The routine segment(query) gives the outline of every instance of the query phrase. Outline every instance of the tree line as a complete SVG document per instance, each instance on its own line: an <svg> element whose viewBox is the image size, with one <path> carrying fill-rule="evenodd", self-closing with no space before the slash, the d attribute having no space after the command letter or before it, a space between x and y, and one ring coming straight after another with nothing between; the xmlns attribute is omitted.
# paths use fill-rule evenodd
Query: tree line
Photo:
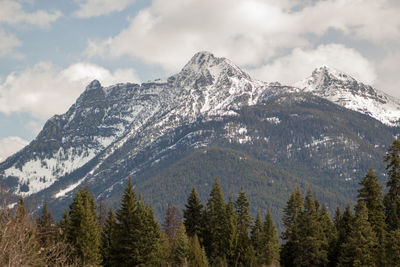
<svg viewBox="0 0 400 267"><path fill-rule="evenodd" d="M202 203L195 188L192 189L182 212L175 206L168 206L162 226L155 220L152 207L145 204L137 194L130 178L122 195L119 208L115 210L111 207L105 212L104 204L96 205L94 197L87 188L79 188L69 209L65 211L60 221L56 222L49 211L46 202L37 220L31 220L25 208L24 200L21 198L13 212L5 206L0 210L0 266L199 266L389 266L397 266L400 262L400 142L396 139L390 147L385 157L388 179L385 194L372 167L360 182L356 203L353 210L348 204L343 211L337 207L332 220L326 206L313 197L311 190L307 191L304 197L299 187L294 190L287 202L282 220L285 228L279 239L273 219L268 210L264 219L259 214L253 219L249 211L250 204L243 187L235 198L231 194L226 202L217 178L206 203Z"/></svg>

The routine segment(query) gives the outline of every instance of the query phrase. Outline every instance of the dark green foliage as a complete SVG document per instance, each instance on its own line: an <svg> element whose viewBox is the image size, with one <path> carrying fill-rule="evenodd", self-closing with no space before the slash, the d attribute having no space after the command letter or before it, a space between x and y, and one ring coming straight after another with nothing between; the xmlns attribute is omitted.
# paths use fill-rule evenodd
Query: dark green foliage
<svg viewBox="0 0 400 267"><path fill-rule="evenodd" d="M244 191L243 187L242 187L235 204L237 216L237 244L235 250L235 266L250 266L252 261L254 257L249 236L249 232L251 223L251 217L249 212L249 208L250 204L247 199L246 194Z"/></svg>
<svg viewBox="0 0 400 267"><path fill-rule="evenodd" d="M386 250L387 248L386 261L387 266L397 266L400 262L400 229L398 229L392 231L388 233L387 237Z"/></svg>
<svg viewBox="0 0 400 267"><path fill-rule="evenodd" d="M262 255L262 263L266 264L267 265L274 265L278 266L279 264L279 241L275 225L271 214L269 210L266 216L263 228L263 232L264 254L260 254Z"/></svg>
<svg viewBox="0 0 400 267"><path fill-rule="evenodd" d="M333 220L334 230L336 234L336 238L330 246L329 253L328 251L329 266L337 266L340 252L340 247L343 242L340 238L342 231L341 226L343 218L343 214L339 206L337 206L334 216Z"/></svg>
<svg viewBox="0 0 400 267"><path fill-rule="evenodd" d="M347 205L343 213L341 213L340 208L337 208L334 219L334 224L337 234L337 238L333 247L331 247L329 256L330 262L330 266L337 266L338 264L340 255L344 253L343 250L343 244L347 242L350 234L354 219L354 216L349 205Z"/></svg>
<svg viewBox="0 0 400 267"><path fill-rule="evenodd" d="M372 267L376 266L374 255L378 242L376 235L368 221L368 211L366 206L364 202L360 201L355 208L355 216L353 224L351 226L351 230L349 235L346 241L342 244L342 248L341 253L339 257L339 266L343 266Z"/></svg>
<svg viewBox="0 0 400 267"><path fill-rule="evenodd" d="M264 236L265 236L263 223L260 214L258 210L256 218L252 227L251 228L251 245L253 246L254 252L257 262L257 263L261 265L263 263L263 259L265 242Z"/></svg>
<svg viewBox="0 0 400 267"><path fill-rule="evenodd" d="M294 241L296 250L294 256L293 262L294 266L325 266L328 262L328 241L321 223L319 212L316 208L315 202L309 189L304 201L304 208L298 216L296 220L297 228L297 237Z"/></svg>
<svg viewBox="0 0 400 267"><path fill-rule="evenodd" d="M154 220L154 216L151 208L144 205L143 202L138 201L130 178L129 181L125 189L122 197L121 206L117 211L116 215L117 219L117 223L115 229L116 238L113 244L113 250L112 261L113 265L127 266L148 265L156 261L156 253L160 236L160 231L158 223Z"/></svg>
<svg viewBox="0 0 400 267"><path fill-rule="evenodd" d="M101 233L93 195L89 193L88 188L80 188L77 193L72 204L70 206L70 210L68 216L68 221L63 223L67 224L66 240L74 247L78 257L81 259L82 265L94 265L100 263L101 259L100 250L100 237Z"/></svg>
<svg viewBox="0 0 400 267"><path fill-rule="evenodd" d="M101 239L101 247L102 263L104 267L107 267L112 266L112 261L111 261L113 253L114 253L113 248L113 244L115 237L115 229L117 221L112 208L110 208L107 216L105 220L102 232Z"/></svg>
<svg viewBox="0 0 400 267"><path fill-rule="evenodd" d="M208 256L211 261L218 259L216 258L225 259L228 253L230 236L229 233L229 220L226 213L226 205L222 191L218 179L216 179L213 187L210 193L210 197L207 203L206 210L204 213L205 219L205 226L202 235L204 245Z"/></svg>
<svg viewBox="0 0 400 267"><path fill-rule="evenodd" d="M301 193L300 188L297 187L292 193L290 197L284 210L284 215L282 220L284 225L285 229L282 233L282 238L285 243L283 245L281 251L281 264L284 266L293 266L299 238L297 220L303 209L303 198Z"/></svg>
<svg viewBox="0 0 400 267"><path fill-rule="evenodd" d="M238 193L241 185L245 186L249 201L253 204L250 208L251 215L255 216L258 208L262 211L270 210L277 224L277 229L284 230L280 221L283 215L282 211L293 189L297 186L304 188L310 187L315 193L321 196L321 200L331 208L352 201L356 186L352 187L352 195L345 196L339 191L329 190L336 187L329 185L317 185L310 183L301 177L309 177L312 173L300 171L298 166L284 165L287 169L280 165L267 162L239 150L221 147L211 147L198 150L186 154L178 161L174 162L162 169L157 168L153 173L147 173L142 177L143 183L138 185L145 199L152 202L159 220L163 220L166 209L165 201L178 206L183 209L188 197L188 193L194 185L201 199L206 200L209 194L215 178L218 177L225 196ZM324 179L315 179L315 182L329 181L323 175ZM347 186L344 190L350 190Z"/></svg>
<svg viewBox="0 0 400 267"><path fill-rule="evenodd" d="M329 245L325 248L328 252L328 260L331 264L331 261L336 257L332 256L335 255L336 251L336 245L338 237L337 229L332 221L329 216L328 210L325 204L323 204L320 209L319 212L319 220L325 236L327 240L327 245ZM335 216L341 216L340 211L340 209L336 211L337 215Z"/></svg>
<svg viewBox="0 0 400 267"><path fill-rule="evenodd" d="M368 220L370 224L378 239L378 247L374 256L377 266L385 266L385 252L386 228L385 220L383 199L382 192L382 186L378 183L378 179L373 169L371 167L367 174L364 178L360 183L362 187L358 190L359 194L357 195L358 201L363 201L367 207L368 213Z"/></svg>
<svg viewBox="0 0 400 267"><path fill-rule="evenodd" d="M189 237L193 237L195 235L199 235L201 231L201 223L203 204L202 206L201 201L195 188L193 187L186 204L183 212L184 222L186 229L186 231Z"/></svg>
<svg viewBox="0 0 400 267"><path fill-rule="evenodd" d="M227 230L229 238L229 243L227 251L226 260L228 265L234 265L235 259L235 251L238 241L238 220L235 205L233 201L232 194L231 195L230 193L228 202L226 206L226 214L228 221L228 226Z"/></svg>
<svg viewBox="0 0 400 267"><path fill-rule="evenodd" d="M385 157L385 161L387 165L386 169L388 174L389 180L387 183L388 191L384 198L385 211L386 215L386 222L389 230L395 230L399 228L400 224L400 141L396 138L393 143L390 147Z"/></svg>
<svg viewBox="0 0 400 267"><path fill-rule="evenodd" d="M275 225L269 210L263 223L259 211L254 221L250 215L250 203L242 187L234 204L231 194L228 203L225 202L221 186L217 178L212 188L208 201L204 209L195 188L190 192L184 211L184 222L182 221L177 207L170 205L167 210L164 226L165 232L161 233L159 225L154 219L152 208L146 205L137 197L130 179L122 197L120 208L115 217L112 208L105 219L101 239L102 266L209 266L207 254L212 266L290 266L397 266L400 259L400 229L391 230L387 235L386 228L395 227L396 213L392 211L393 205L383 204L382 189L372 168L360 182L361 187L358 191L358 201L353 215L349 204L343 213L337 208L332 222L325 202L314 199L310 189L304 199L299 186L294 190L287 202L282 220L285 228L282 234L283 245L279 254L279 242ZM100 226L93 197L85 187L78 192L69 210L58 224L57 234L48 239L38 236L38 244L51 243L66 240L75 248L71 251L80 257L80 265L96 265L100 263L99 250L100 239L96 230ZM54 222L45 202L42 214L37 220L37 233L43 232L43 229L54 229ZM26 222L26 211L23 198L20 198L14 217ZM393 179L389 177L389 190L385 197L386 202L390 196L395 196ZM191 229L193 237L187 235L185 224ZM385 221L384 209L393 219ZM388 163L388 173L393 175L393 169ZM67 255L73 256L66 247ZM391 158L388 152L387 161ZM197 234L201 235L200 241Z"/></svg>

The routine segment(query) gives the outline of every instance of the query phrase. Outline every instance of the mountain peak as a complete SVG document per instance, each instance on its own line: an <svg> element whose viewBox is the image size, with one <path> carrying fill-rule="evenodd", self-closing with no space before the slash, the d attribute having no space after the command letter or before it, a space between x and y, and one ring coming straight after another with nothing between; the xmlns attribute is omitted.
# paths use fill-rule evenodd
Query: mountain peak
<svg viewBox="0 0 400 267"><path fill-rule="evenodd" d="M207 69L214 66L221 64L224 61L228 61L226 60L228 59L215 57L212 53L205 51L200 51L195 54L183 68L182 71L192 71L197 72L202 70L203 69Z"/></svg>
<svg viewBox="0 0 400 267"><path fill-rule="evenodd" d="M305 79L294 84L293 86L297 87L305 91L323 91L329 88L333 85L339 85L339 88L345 84L350 84L359 83L354 78L347 74L334 68L324 65L317 68L312 72L311 76Z"/></svg>
<svg viewBox="0 0 400 267"><path fill-rule="evenodd" d="M310 77L294 84L293 86L298 88L305 92L310 92L314 94L346 108L368 115L382 122L387 125L394 126L398 126L400 121L400 102L396 99L387 95L371 86L363 84L347 74L327 66L323 66L315 69Z"/></svg>
<svg viewBox="0 0 400 267"><path fill-rule="evenodd" d="M87 91L95 89L101 88L101 83L96 79L91 82L89 84L86 88L86 92Z"/></svg>
<svg viewBox="0 0 400 267"><path fill-rule="evenodd" d="M187 65L192 65L203 66L208 63L213 62L215 62L218 58L214 56L211 52L205 51L201 51L194 54L194 55L190 60Z"/></svg>
<svg viewBox="0 0 400 267"><path fill-rule="evenodd" d="M330 67L326 65L324 65L320 67L315 69L312 73L312 77L323 79L337 80L344 81L355 81L355 79L349 75L345 73L334 68Z"/></svg>
<svg viewBox="0 0 400 267"><path fill-rule="evenodd" d="M235 76L240 79L243 78L251 80L250 76L229 60L225 58L221 57L216 57L211 53L206 51L202 51L196 53L183 68L179 74L177 74L178 82L183 86L196 86L196 84L203 85L201 86L209 85L218 80L222 78L222 79L226 80L226 78Z"/></svg>

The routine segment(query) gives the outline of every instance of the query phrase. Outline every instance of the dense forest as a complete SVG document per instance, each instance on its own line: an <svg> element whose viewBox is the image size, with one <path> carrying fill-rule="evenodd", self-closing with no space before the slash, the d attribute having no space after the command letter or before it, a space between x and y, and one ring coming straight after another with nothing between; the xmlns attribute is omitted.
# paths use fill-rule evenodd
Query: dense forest
<svg viewBox="0 0 400 267"><path fill-rule="evenodd" d="M195 188L193 188L182 211L174 206L168 206L162 225L155 220L152 207L146 204L136 192L130 178L121 198L119 208L115 210L107 207L101 200L96 203L88 188L80 188L60 221L56 222L45 203L40 215L35 218L27 211L22 197L13 211L9 209L3 195L4 202L0 211L0 266L220 266L398 266L400 258L400 141L396 139L390 147L385 158L387 174L387 189L383 190L372 167L360 182L356 204L353 209L348 204L343 211L338 206L331 219L326 205L320 203L310 190L303 195L299 187L294 190L287 201L283 214L282 222L284 229L279 239L275 224L269 211L259 211L256 218L252 218L249 211L250 203L243 188L236 196L229 195L227 202L224 196L217 178L206 203L202 203ZM266 214L264 219L260 214Z"/></svg>

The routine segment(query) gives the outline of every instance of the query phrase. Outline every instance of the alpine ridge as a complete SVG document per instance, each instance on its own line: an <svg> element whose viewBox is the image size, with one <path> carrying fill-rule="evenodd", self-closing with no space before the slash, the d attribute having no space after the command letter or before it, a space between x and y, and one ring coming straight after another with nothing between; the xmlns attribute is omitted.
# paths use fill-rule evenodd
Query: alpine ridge
<svg viewBox="0 0 400 267"><path fill-rule="evenodd" d="M324 66L314 70L311 77L297 83L293 86L298 87L304 91L312 93L349 109L357 111L370 116L380 121L385 124L392 126L400 126L400 101L372 87L359 82L352 77L344 73L328 67Z"/></svg>
<svg viewBox="0 0 400 267"><path fill-rule="evenodd" d="M195 185L203 198L217 175L227 189L234 193L243 185L258 207L269 207L276 216L294 186L310 187L331 206L348 202L356 189L358 179L363 176L368 167L373 166L383 174L384 168L381 162L385 150L399 130L400 108L399 101L338 71L325 67L317 68L309 78L292 86L256 80L227 59L219 58L208 52L200 52L195 54L180 72L170 77L140 84L128 83L104 87L97 80L93 80L65 114L54 116L48 120L39 134L30 144L0 164L0 178L13 195L35 199L41 205L45 199L54 205L56 215L60 214L79 186L88 186L98 198L112 202L120 196L128 177L132 177L138 190L155 208L158 217L169 203L181 205L187 197L182 194Z"/></svg>

